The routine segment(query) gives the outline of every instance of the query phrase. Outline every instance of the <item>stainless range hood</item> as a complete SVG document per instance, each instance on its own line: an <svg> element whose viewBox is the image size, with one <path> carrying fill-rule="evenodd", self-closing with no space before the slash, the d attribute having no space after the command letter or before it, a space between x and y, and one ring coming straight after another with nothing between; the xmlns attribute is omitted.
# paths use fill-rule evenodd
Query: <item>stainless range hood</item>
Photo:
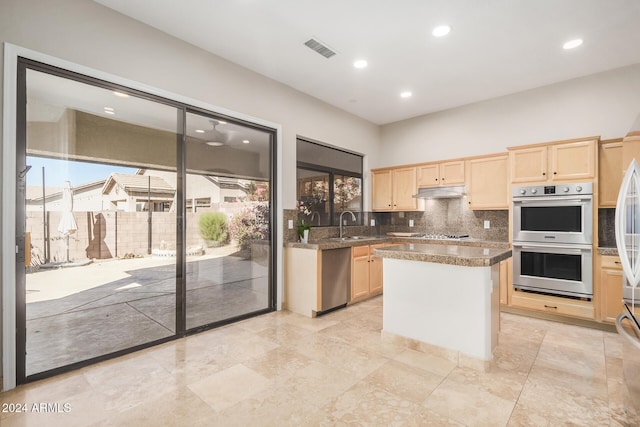
<svg viewBox="0 0 640 427"><path fill-rule="evenodd" d="M458 186L443 186L433 187L419 188L418 193L413 196L414 198L427 199L443 199L460 198L466 194L466 185L460 185Z"/></svg>

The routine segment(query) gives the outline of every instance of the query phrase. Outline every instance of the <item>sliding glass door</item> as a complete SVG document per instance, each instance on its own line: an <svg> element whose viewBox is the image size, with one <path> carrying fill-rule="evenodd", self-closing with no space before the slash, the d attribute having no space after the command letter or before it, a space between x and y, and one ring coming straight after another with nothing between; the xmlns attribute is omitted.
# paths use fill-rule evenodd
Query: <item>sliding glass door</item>
<svg viewBox="0 0 640 427"><path fill-rule="evenodd" d="M17 382L41 378L213 326L274 309L272 246L273 131L198 111L187 112L188 107L175 102L25 61L19 62L18 153L17 229L24 232L16 269L17 285Z"/></svg>
<svg viewBox="0 0 640 427"><path fill-rule="evenodd" d="M271 203L270 192L272 134L259 129L251 128L199 113L189 113L186 117L186 207L185 220L187 233L186 306L187 317L186 321L187 329L197 328L207 324L224 322L258 311L268 309L271 305L270 267L271 263ZM190 252L190 248L203 251L204 255Z"/></svg>

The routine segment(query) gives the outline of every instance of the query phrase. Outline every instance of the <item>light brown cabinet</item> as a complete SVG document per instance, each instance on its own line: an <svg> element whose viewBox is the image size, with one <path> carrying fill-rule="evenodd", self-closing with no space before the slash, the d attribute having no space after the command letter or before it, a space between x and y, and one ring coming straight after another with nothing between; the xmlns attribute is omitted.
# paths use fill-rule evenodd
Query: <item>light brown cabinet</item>
<svg viewBox="0 0 640 427"><path fill-rule="evenodd" d="M640 163L640 131L633 131L628 134L623 138L622 159L622 164L623 176L631 161L634 159Z"/></svg>
<svg viewBox="0 0 640 427"><path fill-rule="evenodd" d="M620 139L602 141L599 145L599 207L615 207L617 202L617 198L623 175L623 145L621 137Z"/></svg>
<svg viewBox="0 0 640 427"><path fill-rule="evenodd" d="M383 287L383 277L382 258L374 256L374 249L390 245L383 243L379 244L360 246L356 246L352 248L352 266L351 289L351 301L357 300L382 293Z"/></svg>
<svg viewBox="0 0 640 427"><path fill-rule="evenodd" d="M600 271L599 283L600 295L600 321L614 323L617 316L623 311L623 305L622 301L623 297L623 275L619 257L608 255L604 255L600 257L599 271Z"/></svg>
<svg viewBox="0 0 640 427"><path fill-rule="evenodd" d="M413 195L417 193L416 167L402 167L390 169L372 170L372 211L409 211L417 209L417 202Z"/></svg>
<svg viewBox="0 0 640 427"><path fill-rule="evenodd" d="M417 166L417 183L418 187L431 187L445 185L460 185L465 183L465 164L464 160L456 160L447 162L431 163Z"/></svg>
<svg viewBox="0 0 640 427"><path fill-rule="evenodd" d="M591 180L595 178L596 166L596 145L597 137L549 144L521 147L510 147L511 183L530 183L561 182L581 180Z"/></svg>
<svg viewBox="0 0 640 427"><path fill-rule="evenodd" d="M509 259L501 261L499 266L500 270L500 281L499 285L500 297L500 304L505 306L510 305L510 296L512 292L512 258L507 258Z"/></svg>
<svg viewBox="0 0 640 427"><path fill-rule="evenodd" d="M466 168L468 172L467 189L468 202L470 209L486 210L495 209L508 209L510 200L509 191L509 178L508 163L509 159L507 154L475 158L467 160Z"/></svg>

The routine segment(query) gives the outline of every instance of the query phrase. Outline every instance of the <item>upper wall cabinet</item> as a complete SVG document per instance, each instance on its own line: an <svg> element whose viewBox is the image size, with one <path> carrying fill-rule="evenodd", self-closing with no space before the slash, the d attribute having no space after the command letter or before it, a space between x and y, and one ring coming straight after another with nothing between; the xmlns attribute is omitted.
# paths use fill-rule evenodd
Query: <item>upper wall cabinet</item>
<svg viewBox="0 0 640 427"><path fill-rule="evenodd" d="M435 163L430 163L417 166L417 183L418 187L429 187L445 185L460 185L465 183L465 164L464 160L457 160L455 161L451 161Z"/></svg>
<svg viewBox="0 0 640 427"><path fill-rule="evenodd" d="M601 141L599 148L599 207L611 207L615 208L619 191L623 176L623 145L622 138L610 140Z"/></svg>
<svg viewBox="0 0 640 427"><path fill-rule="evenodd" d="M416 167L403 167L399 168L376 170L372 170L372 211L409 211L417 209L417 201L413 196L417 191Z"/></svg>
<svg viewBox="0 0 640 427"><path fill-rule="evenodd" d="M504 154L480 157L467 160L466 164L466 168L468 176L467 183L467 198L470 209L477 210L487 210L508 209L510 200L509 189L509 170L508 165L509 159L508 154Z"/></svg>
<svg viewBox="0 0 640 427"><path fill-rule="evenodd" d="M640 130L636 131L629 132L623 139L622 158L622 166L623 176L632 160L635 159L640 163Z"/></svg>
<svg viewBox="0 0 640 427"><path fill-rule="evenodd" d="M594 180L596 171L596 144L599 137L592 137L582 139L563 142L534 145L519 147L509 147L511 168L511 182L516 183L559 182L582 180Z"/></svg>

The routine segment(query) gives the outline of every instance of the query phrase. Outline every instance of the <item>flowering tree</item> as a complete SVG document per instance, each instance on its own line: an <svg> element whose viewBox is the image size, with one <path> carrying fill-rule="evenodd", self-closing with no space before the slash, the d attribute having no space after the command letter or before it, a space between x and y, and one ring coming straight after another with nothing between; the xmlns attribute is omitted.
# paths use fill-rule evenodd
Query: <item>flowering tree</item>
<svg viewBox="0 0 640 427"><path fill-rule="evenodd" d="M342 211L348 207L349 203L361 195L361 183L359 178L346 176L334 178L334 203L335 207Z"/></svg>
<svg viewBox="0 0 640 427"><path fill-rule="evenodd" d="M269 240L269 204L264 202L260 202L245 208L240 212L232 217L229 224L229 233L232 239L236 241L243 249L248 249L252 240Z"/></svg>

